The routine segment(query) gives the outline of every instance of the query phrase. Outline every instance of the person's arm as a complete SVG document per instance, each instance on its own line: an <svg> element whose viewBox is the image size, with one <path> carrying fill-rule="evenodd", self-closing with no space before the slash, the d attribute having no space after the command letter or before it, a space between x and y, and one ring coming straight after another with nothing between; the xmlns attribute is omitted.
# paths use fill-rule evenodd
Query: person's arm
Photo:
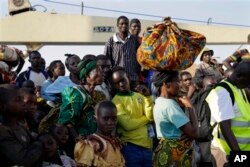
<svg viewBox="0 0 250 167"><path fill-rule="evenodd" d="M3 155L14 164L17 165L28 167L31 167L40 162L43 154L43 148L42 143L38 142L35 142L31 144L30 145L28 148L25 148L25 146L23 146L11 132L2 127L0 127L1 130L0 131L1 136L0 137L0 148L1 155Z"/></svg>
<svg viewBox="0 0 250 167"><path fill-rule="evenodd" d="M27 71L23 71L25 72L20 73L16 80L16 87L21 88L22 86L22 84L25 80L25 76Z"/></svg>
<svg viewBox="0 0 250 167"><path fill-rule="evenodd" d="M144 126L150 122L145 115L144 115L139 118L130 118L132 117L127 114L131 112L127 110L122 102L113 99L113 103L116 105L117 109L118 124L124 129L128 131L134 130Z"/></svg>
<svg viewBox="0 0 250 167"><path fill-rule="evenodd" d="M153 101L151 95L150 97L150 92L148 88L144 85L139 85L134 89L141 94L142 94L143 102L143 111L148 120L153 121Z"/></svg>
<svg viewBox="0 0 250 167"><path fill-rule="evenodd" d="M22 69L25 63L25 61L20 55L19 62L18 66L16 70L15 72L17 76L18 75Z"/></svg>
<svg viewBox="0 0 250 167"><path fill-rule="evenodd" d="M113 39L112 38L114 37L111 37L105 45L104 51L104 55L108 57L111 62L113 68L114 65L112 57L113 51Z"/></svg>
<svg viewBox="0 0 250 167"><path fill-rule="evenodd" d="M184 133L186 135L189 137L194 139L198 137L198 132L197 127L198 129L198 123L194 108L193 107L191 103L187 98L183 97L184 98L179 98L180 102L187 108L189 112L189 116L190 122L189 122L181 127L180 128Z"/></svg>
<svg viewBox="0 0 250 167"><path fill-rule="evenodd" d="M188 91L187 96L190 100L196 90L196 88L194 84L190 85Z"/></svg>
<svg viewBox="0 0 250 167"><path fill-rule="evenodd" d="M153 121L153 101L151 96L143 96L144 102L144 113L147 119L151 121Z"/></svg>
<svg viewBox="0 0 250 167"><path fill-rule="evenodd" d="M63 90L62 95L62 103L58 120L58 123L67 125L70 124L74 126L77 122L79 119L81 112L82 108L83 110L83 105L84 105L86 101L86 97L84 100L83 97L79 92L79 91L71 87L67 87Z"/></svg>
<svg viewBox="0 0 250 167"><path fill-rule="evenodd" d="M222 133L228 145L232 151L240 151L240 149L236 139L232 131L231 130L231 120L225 120L221 122L220 121L219 125Z"/></svg>

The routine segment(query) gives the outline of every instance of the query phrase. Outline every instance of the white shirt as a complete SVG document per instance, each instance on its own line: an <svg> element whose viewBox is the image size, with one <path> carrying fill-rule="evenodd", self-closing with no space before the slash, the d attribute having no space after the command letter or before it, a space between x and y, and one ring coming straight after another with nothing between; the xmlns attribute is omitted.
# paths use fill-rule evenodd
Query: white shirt
<svg viewBox="0 0 250 167"><path fill-rule="evenodd" d="M36 87L37 86L42 86L43 83L46 79L42 72L38 73L31 70L30 73L29 79L33 81Z"/></svg>
<svg viewBox="0 0 250 167"><path fill-rule="evenodd" d="M112 100L112 98L108 89L108 87L104 82L100 85L97 85L95 88L95 90L99 91L103 93L104 93L105 97L106 95L106 100Z"/></svg>
<svg viewBox="0 0 250 167"><path fill-rule="evenodd" d="M215 122L219 123L225 120L227 120L232 119L241 115L241 112L240 112L237 104L236 103L232 104L232 101L229 93L226 89L222 88L220 90L212 91L209 94L206 99L207 102L210 108L211 114L211 119L210 124L213 125L214 125ZM217 135L218 131L218 126L216 126L213 131L213 135ZM214 141L213 139L212 144L217 147L218 147L218 144L215 139ZM239 92L241 91L239 90L238 90Z"/></svg>

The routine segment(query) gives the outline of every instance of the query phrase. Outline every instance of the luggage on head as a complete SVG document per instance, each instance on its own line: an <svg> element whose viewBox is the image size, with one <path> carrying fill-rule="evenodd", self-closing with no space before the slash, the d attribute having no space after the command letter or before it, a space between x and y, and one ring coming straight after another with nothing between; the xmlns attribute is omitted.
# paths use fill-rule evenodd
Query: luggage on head
<svg viewBox="0 0 250 167"><path fill-rule="evenodd" d="M194 32L188 30L180 29L176 23L172 22L170 18L166 17L163 22L156 24L148 28L144 31L141 44L137 51L137 59L139 63L144 69L163 70L184 70L192 65L199 54L201 50L202 50L206 43L206 39L204 35Z"/></svg>

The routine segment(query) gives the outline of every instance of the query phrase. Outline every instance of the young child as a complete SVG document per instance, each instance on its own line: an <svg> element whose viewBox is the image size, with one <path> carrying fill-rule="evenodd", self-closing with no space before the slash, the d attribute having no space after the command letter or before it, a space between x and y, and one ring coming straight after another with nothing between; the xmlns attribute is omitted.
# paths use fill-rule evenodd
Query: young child
<svg viewBox="0 0 250 167"><path fill-rule="evenodd" d="M76 167L76 164L74 160L73 160L69 157L65 155L61 155L59 154L57 149L58 147L57 143L55 139L51 134L47 133L42 133L44 134L40 134L37 138L37 140L43 143L44 153L44 159L42 165L42 167Z"/></svg>
<svg viewBox="0 0 250 167"><path fill-rule="evenodd" d="M117 110L115 105L110 101L104 101L97 104L95 108L95 117L97 124L97 130L95 134L90 135L85 139L78 142L75 147L75 153L74 151L76 163L80 166L85 166L106 167L125 167L125 161L120 151L121 147L119 140L116 137L112 136L112 133L116 127L117 121Z"/></svg>
<svg viewBox="0 0 250 167"><path fill-rule="evenodd" d="M130 87L130 84L128 76L122 67L118 67L113 69L112 80L115 87L118 92L114 97L112 101L116 106L118 111L117 115L118 117L117 132L123 144L122 152L126 161L126 167L141 167L139 166L148 167L152 167L152 158L153 154L152 150L154 133L152 125L153 118L153 114L152 112L153 108L153 104L148 88L139 85L135 88L137 92L133 92Z"/></svg>
<svg viewBox="0 0 250 167"><path fill-rule="evenodd" d="M29 91L29 89L25 88L21 88L20 90L24 99L23 99L25 104L26 104L25 116L23 120L20 120L20 124L25 127L31 132L32 132L32 135L36 133L37 133L37 126L38 126L35 120L34 116L37 111L37 100L36 96ZM35 134L34 136L36 136Z"/></svg>
<svg viewBox="0 0 250 167"><path fill-rule="evenodd" d="M23 127L19 123L20 120L24 119L25 111L28 105L24 103L24 99L21 92L19 90L7 88L0 88L0 104L1 112L3 119L2 125L0 125L0 158L1 166L13 166L15 165L29 167L35 167L40 165L43 151L42 148L42 144L39 142L32 142L32 138L29 132Z"/></svg>
<svg viewBox="0 0 250 167"><path fill-rule="evenodd" d="M59 124L55 124L50 128L50 132L56 140L58 144L58 150L61 156L62 155L66 155L72 158L74 158L74 149L75 143L70 137L68 128L64 125Z"/></svg>

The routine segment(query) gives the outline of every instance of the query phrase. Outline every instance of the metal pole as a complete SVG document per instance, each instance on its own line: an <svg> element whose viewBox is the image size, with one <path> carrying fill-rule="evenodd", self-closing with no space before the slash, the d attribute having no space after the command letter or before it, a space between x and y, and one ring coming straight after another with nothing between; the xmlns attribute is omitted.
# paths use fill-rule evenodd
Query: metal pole
<svg viewBox="0 0 250 167"><path fill-rule="evenodd" d="M81 15L83 15L84 5L83 1L81 4Z"/></svg>

